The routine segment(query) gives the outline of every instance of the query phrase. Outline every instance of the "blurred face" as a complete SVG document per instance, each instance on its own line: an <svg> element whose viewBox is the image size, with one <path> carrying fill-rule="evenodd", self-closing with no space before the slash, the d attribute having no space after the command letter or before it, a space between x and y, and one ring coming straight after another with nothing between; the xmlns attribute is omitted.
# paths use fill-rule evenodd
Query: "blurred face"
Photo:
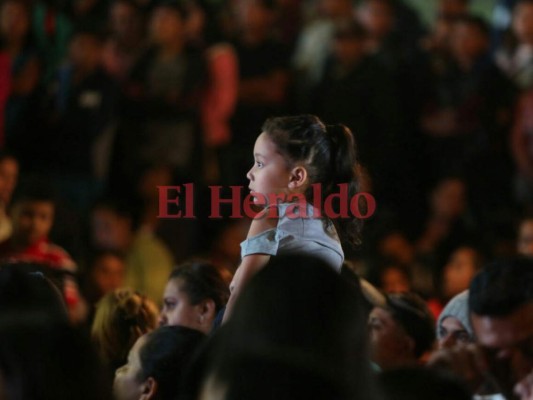
<svg viewBox="0 0 533 400"><path fill-rule="evenodd" d="M167 284L164 292L163 305L160 315L159 322L160 326L183 326L201 331L205 333L209 333L210 324L205 324L205 318L207 317L202 315L202 304L192 305L189 300L187 293L182 290L184 281L180 278L173 278Z"/></svg>
<svg viewBox="0 0 533 400"><path fill-rule="evenodd" d="M92 217L93 240L96 247L124 251L128 248L130 243L132 234L131 229L131 221L127 218L117 215L113 211L103 208L94 211Z"/></svg>
<svg viewBox="0 0 533 400"><path fill-rule="evenodd" d="M288 194L288 187L290 179L290 171L286 164L285 159L278 152L276 146L264 131L256 141L254 148L254 166L248 171L247 176L250 182L249 187L251 193L260 193L267 197L270 194Z"/></svg>
<svg viewBox="0 0 533 400"><path fill-rule="evenodd" d="M451 348L457 345L465 345L472 342L472 339L462 323L458 319L450 316L443 319L439 328L439 336L438 345L439 349L446 348Z"/></svg>
<svg viewBox="0 0 533 400"><path fill-rule="evenodd" d="M24 38L28 32L30 23L27 9L23 5L13 1L8 1L3 4L0 9L0 27L2 35L9 38L20 40Z"/></svg>
<svg viewBox="0 0 533 400"><path fill-rule="evenodd" d="M512 26L513 30L519 41L524 43L531 44L533 43L533 4L522 3L518 5L515 9L513 17Z"/></svg>
<svg viewBox="0 0 533 400"><path fill-rule="evenodd" d="M120 258L110 254L103 256L96 260L95 264L93 267L92 279L100 294L104 295L117 289L124 285L125 271L125 264Z"/></svg>
<svg viewBox="0 0 533 400"><path fill-rule="evenodd" d="M466 207L466 189L464 183L457 179L450 179L441 183L433 193L432 200L433 211L438 216L446 218L454 218L460 216L464 211Z"/></svg>
<svg viewBox="0 0 533 400"><path fill-rule="evenodd" d="M408 265L412 263L414 258L414 248L412 244L408 241L406 237L398 233L394 233L389 235L384 238L380 245L380 252L386 256L391 257L397 260L403 264Z"/></svg>
<svg viewBox="0 0 533 400"><path fill-rule="evenodd" d="M385 269L381 276L382 286L382 290L388 293L405 292L410 291L410 283L407 277L403 271L396 267L392 266Z"/></svg>
<svg viewBox="0 0 533 400"><path fill-rule="evenodd" d="M369 0L359 9L358 15L361 22L372 37L378 38L382 38L391 32L394 24L394 17L392 9L384 2L377 0Z"/></svg>
<svg viewBox="0 0 533 400"><path fill-rule="evenodd" d="M141 381L142 367L139 353L146 340L146 336L141 336L136 342L129 353L127 362L128 363L116 370L114 381L113 390L116 400L139 400L144 392L145 388L145 383Z"/></svg>
<svg viewBox="0 0 533 400"><path fill-rule="evenodd" d="M533 256L533 220L526 220L520 225L518 243L518 253L522 255L529 256Z"/></svg>
<svg viewBox="0 0 533 400"><path fill-rule="evenodd" d="M140 25L139 16L136 15L136 11L129 5L123 2L117 2L111 7L110 16L110 23L112 32L119 38L127 38L138 30Z"/></svg>
<svg viewBox="0 0 533 400"><path fill-rule="evenodd" d="M274 16L272 11L262 5L260 0L241 0L237 5L238 8L237 13L242 28L246 30L260 30L262 31L266 29L272 24Z"/></svg>
<svg viewBox="0 0 533 400"><path fill-rule="evenodd" d="M476 254L474 250L469 248L460 248L453 253L449 261L445 266L443 279L444 283L444 295L449 298L454 296L469 288L471 280L472 280L476 273L476 269L475 260Z"/></svg>
<svg viewBox="0 0 533 400"><path fill-rule="evenodd" d="M402 327L394 320L389 312L383 308L375 307L371 312L369 318L369 324L371 359L382 368L386 369L401 365L409 359L408 354L408 337Z"/></svg>
<svg viewBox="0 0 533 400"><path fill-rule="evenodd" d="M54 206L51 202L43 201L24 201L14 206L13 213L14 237L26 245L30 245L48 236L53 224L54 214Z"/></svg>
<svg viewBox="0 0 533 400"><path fill-rule="evenodd" d="M184 31L184 25L181 17L178 12L164 7L160 7L155 9L151 17L149 27L150 25L150 35L153 41L158 45L162 45L175 42L183 37Z"/></svg>
<svg viewBox="0 0 533 400"><path fill-rule="evenodd" d="M77 66L91 66L96 65L100 62L101 52L101 47L95 38L87 34L78 34L71 40L69 51L69 56L72 63Z"/></svg>
<svg viewBox="0 0 533 400"><path fill-rule="evenodd" d="M0 163L0 201L5 207L10 203L13 191L14 191L18 178L19 169L17 161L11 158L8 158L1 162Z"/></svg>
<svg viewBox="0 0 533 400"><path fill-rule="evenodd" d="M336 38L334 42L334 50L335 58L342 64L346 64L350 65L356 63L365 53L365 43L363 39L355 38L343 37L341 38Z"/></svg>
<svg viewBox="0 0 533 400"><path fill-rule="evenodd" d="M488 364L491 368L491 372L495 376L503 390L504 395L508 396L512 391L513 386L533 371L533 302L522 306L506 316L498 317L479 316L472 313L472 324L477 341L488 358ZM512 395L507 398L514 398Z"/></svg>
<svg viewBox="0 0 533 400"><path fill-rule="evenodd" d="M476 28L466 23L458 23L453 26L451 40L452 52L456 59L461 60L474 60L485 53L488 49L488 38Z"/></svg>

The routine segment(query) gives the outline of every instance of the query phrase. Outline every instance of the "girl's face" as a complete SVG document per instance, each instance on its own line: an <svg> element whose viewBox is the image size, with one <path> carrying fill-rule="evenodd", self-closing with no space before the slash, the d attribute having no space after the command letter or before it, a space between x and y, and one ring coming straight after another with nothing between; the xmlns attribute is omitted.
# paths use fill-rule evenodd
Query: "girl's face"
<svg viewBox="0 0 533 400"><path fill-rule="evenodd" d="M268 196L273 194L287 196L289 193L290 171L284 158L277 150L276 146L264 131L257 139L254 148L254 166L247 172L247 177L250 181L249 188L251 194L258 193ZM254 202L258 203L258 198L254 196Z"/></svg>
<svg viewBox="0 0 533 400"><path fill-rule="evenodd" d="M476 255L475 250L465 247L457 250L451 255L450 260L446 265L443 272L444 294L445 296L450 298L467 289L476 273L475 259Z"/></svg>
<svg viewBox="0 0 533 400"><path fill-rule="evenodd" d="M20 40L27 34L30 28L30 21L27 9L23 5L14 1L10 1L3 4L0 10L0 30L2 34L9 38Z"/></svg>
<svg viewBox="0 0 533 400"><path fill-rule="evenodd" d="M172 43L182 38L184 26L180 16L177 12L161 7L153 12L150 22L150 31L153 41L158 45L163 45L168 43Z"/></svg>
<svg viewBox="0 0 533 400"><path fill-rule="evenodd" d="M144 383L140 379L142 368L140 357L140 351L146 340L146 336L141 336L136 342L130 351L128 356L127 363L118 369L115 374L113 389L116 400L136 400L140 399L144 391Z"/></svg>
<svg viewBox="0 0 533 400"><path fill-rule="evenodd" d="M211 324L206 324L206 316L202 314L202 303L195 305L191 304L187 293L182 290L184 282L180 277L169 280L164 291L163 306L160 314L159 323L160 326L182 326L208 333Z"/></svg>

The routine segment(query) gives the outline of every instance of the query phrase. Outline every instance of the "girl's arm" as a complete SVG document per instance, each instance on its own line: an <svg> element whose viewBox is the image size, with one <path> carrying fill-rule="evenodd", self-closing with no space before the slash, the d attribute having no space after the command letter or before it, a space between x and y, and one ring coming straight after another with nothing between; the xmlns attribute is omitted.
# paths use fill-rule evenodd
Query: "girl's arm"
<svg viewBox="0 0 533 400"><path fill-rule="evenodd" d="M267 254L249 254L243 258L241 263L236 272L230 286L230 297L227 303L225 312L223 318L223 324L230 318L236 300L247 283L251 278L267 264L271 256ZM275 228L277 225L277 219L262 217L257 217L252 222L247 237L247 239L251 238L269 229Z"/></svg>

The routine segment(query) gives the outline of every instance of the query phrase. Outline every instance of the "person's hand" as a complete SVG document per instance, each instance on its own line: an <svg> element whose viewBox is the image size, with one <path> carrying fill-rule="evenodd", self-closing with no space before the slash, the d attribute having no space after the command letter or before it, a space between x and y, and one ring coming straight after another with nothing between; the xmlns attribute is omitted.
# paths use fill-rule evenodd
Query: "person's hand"
<svg viewBox="0 0 533 400"><path fill-rule="evenodd" d="M459 377L464 380L472 393L476 393L481 384L486 381L488 370L487 361L480 348L474 344L462 345L451 348L438 350L431 355L427 364L430 367L445 369L455 374Z"/></svg>
<svg viewBox="0 0 533 400"><path fill-rule="evenodd" d="M515 385L514 389L514 393L518 396L520 400L533 400L533 372L532 370L530 374L529 374Z"/></svg>

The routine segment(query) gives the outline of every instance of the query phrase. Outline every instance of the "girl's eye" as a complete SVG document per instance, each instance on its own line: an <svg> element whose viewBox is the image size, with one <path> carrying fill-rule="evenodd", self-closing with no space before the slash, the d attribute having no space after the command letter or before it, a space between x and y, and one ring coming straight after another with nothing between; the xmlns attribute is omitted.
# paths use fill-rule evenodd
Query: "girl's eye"
<svg viewBox="0 0 533 400"><path fill-rule="evenodd" d="M263 166L263 163L258 161L257 163L256 161L256 166L260 168Z"/></svg>

